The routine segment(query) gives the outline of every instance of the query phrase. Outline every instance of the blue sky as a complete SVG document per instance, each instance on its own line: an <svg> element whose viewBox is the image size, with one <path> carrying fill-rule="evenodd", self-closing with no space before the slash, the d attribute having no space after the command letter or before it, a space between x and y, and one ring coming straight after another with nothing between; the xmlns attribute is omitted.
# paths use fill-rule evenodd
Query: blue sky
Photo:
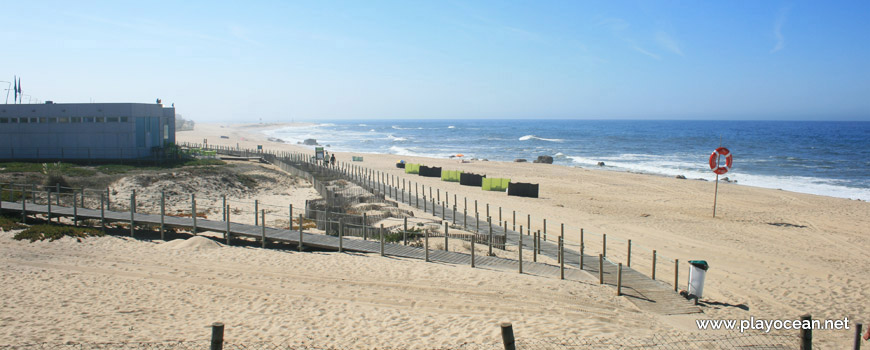
<svg viewBox="0 0 870 350"><path fill-rule="evenodd" d="M394 118L567 118L590 119L775 119L870 120L870 2L688 1L356 1L338 2L238 1L178 2L4 1L0 42L0 80L9 81L18 74L28 98L61 102L152 102L158 97L177 106L177 113L200 122Z"/></svg>

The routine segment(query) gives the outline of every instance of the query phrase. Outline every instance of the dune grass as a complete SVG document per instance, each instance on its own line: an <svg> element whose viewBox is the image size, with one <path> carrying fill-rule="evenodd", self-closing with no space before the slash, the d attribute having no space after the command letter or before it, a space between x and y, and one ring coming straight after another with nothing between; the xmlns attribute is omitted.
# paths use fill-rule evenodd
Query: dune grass
<svg viewBox="0 0 870 350"><path fill-rule="evenodd" d="M15 234L13 238L17 240L28 240L33 241L49 239L51 242L66 236L77 238L95 237L104 235L101 231L93 228L77 227L65 225L51 224L41 224L35 225Z"/></svg>

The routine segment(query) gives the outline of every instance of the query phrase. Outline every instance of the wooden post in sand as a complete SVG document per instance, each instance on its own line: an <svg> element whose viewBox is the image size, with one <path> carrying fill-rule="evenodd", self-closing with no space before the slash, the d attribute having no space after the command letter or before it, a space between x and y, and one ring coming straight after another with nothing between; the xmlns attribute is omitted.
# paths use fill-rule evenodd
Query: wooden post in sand
<svg viewBox="0 0 870 350"><path fill-rule="evenodd" d="M225 208L225 216L226 228L225 235L224 237L228 246L231 245L230 219L231 209L231 208L229 204L227 204Z"/></svg>
<svg viewBox="0 0 870 350"><path fill-rule="evenodd" d="M100 217L101 229L104 234L105 232L105 209L104 211L105 194L101 192L100 213Z"/></svg>
<svg viewBox="0 0 870 350"><path fill-rule="evenodd" d="M467 232L467 209L464 209L463 214L463 227Z"/></svg>
<svg viewBox="0 0 870 350"><path fill-rule="evenodd" d="M488 218L489 229L488 244L488 255L491 256L493 255L492 248L493 250L493 229L492 222L491 218Z"/></svg>
<svg viewBox="0 0 870 350"><path fill-rule="evenodd" d="M676 292L678 291L679 269L679 259L675 259L675 274L674 291Z"/></svg>
<svg viewBox="0 0 870 350"><path fill-rule="evenodd" d="M855 327L854 339L853 346L853 350L860 350L861 342L861 335L863 328L863 324L861 323L857 323Z"/></svg>
<svg viewBox="0 0 870 350"><path fill-rule="evenodd" d="M530 214L527 214L527 232L531 233L531 221Z"/></svg>
<svg viewBox="0 0 870 350"><path fill-rule="evenodd" d="M257 213L259 212L259 202L256 198L255 200L255 206L254 210L255 226L259 226L258 217Z"/></svg>
<svg viewBox="0 0 870 350"><path fill-rule="evenodd" d="M518 245L518 255L519 269L519 273L522 274L523 272L523 267L522 269L523 261L523 256L522 252L523 244L523 237L522 232L523 228L521 224L520 226L520 231Z"/></svg>
<svg viewBox="0 0 870 350"><path fill-rule="evenodd" d="M602 254L605 258L606 256L606 234L603 234L602 243Z"/></svg>
<svg viewBox="0 0 870 350"><path fill-rule="evenodd" d="M265 210L261 210L261 220L263 223L263 225L261 225L261 246L262 248L266 248L266 244L265 223Z"/></svg>
<svg viewBox="0 0 870 350"><path fill-rule="evenodd" d="M547 241L546 236L547 238L547 220L545 219L543 219L543 241Z"/></svg>
<svg viewBox="0 0 870 350"><path fill-rule="evenodd" d="M426 197L424 193L423 200L423 205L424 203L423 211L425 214L428 210L428 202Z"/></svg>
<svg viewBox="0 0 870 350"><path fill-rule="evenodd" d="M404 245L408 246L408 231L407 218L406 216L403 220L403 239Z"/></svg>
<svg viewBox="0 0 870 350"><path fill-rule="evenodd" d="M165 191L161 189L160 216L161 214L160 230L161 240L165 240ZM224 219L226 215L225 209L224 207Z"/></svg>
<svg viewBox="0 0 870 350"><path fill-rule="evenodd" d="M51 209L51 194L50 190L46 190L47 196L47 218L50 223L51 221L52 212ZM25 193L22 189L22 198L25 198Z"/></svg>
<svg viewBox="0 0 870 350"><path fill-rule="evenodd" d="M135 192L134 190L131 194L130 201L130 231L131 237L134 237L134 226L135 200Z"/></svg>
<svg viewBox="0 0 870 350"><path fill-rule="evenodd" d="M560 240L561 238L564 243L564 223L561 224L560 233ZM564 254L560 254L560 258L558 262L563 263L564 258Z"/></svg>
<svg viewBox="0 0 870 350"><path fill-rule="evenodd" d="M26 224L26 194L25 189L26 188L22 187L21 194L22 203L21 218L21 222Z"/></svg>
<svg viewBox="0 0 870 350"><path fill-rule="evenodd" d="M538 246L539 242L538 237L540 233L540 231L536 231L532 237L533 241L533 262L537 262Z"/></svg>
<svg viewBox="0 0 870 350"><path fill-rule="evenodd" d="M603 269L604 263L603 265L604 260L604 256L601 254L599 254L599 265L598 269L599 275L599 284L603 284L604 282L604 274Z"/></svg>
<svg viewBox="0 0 870 350"><path fill-rule="evenodd" d="M225 211L226 205L226 195L222 195L222 209L224 209ZM224 212L223 214L222 221L226 221L226 213ZM291 216L292 218L292 215Z"/></svg>
<svg viewBox="0 0 870 350"><path fill-rule="evenodd" d="M364 240L367 240L367 215L364 211L363 216L363 224L362 222L363 236ZM301 223L300 224L301 226Z"/></svg>
<svg viewBox="0 0 870 350"><path fill-rule="evenodd" d="M457 207L454 202L454 204L452 208L453 209L452 224L455 225L456 223L456 217Z"/></svg>
<svg viewBox="0 0 870 350"><path fill-rule="evenodd" d="M196 205L195 194L191 192L191 214L193 226L193 235L196 235L198 230L197 229L197 220Z"/></svg>
<svg viewBox="0 0 870 350"><path fill-rule="evenodd" d="M384 224L382 224L381 223L379 232L380 244L380 254L381 256L385 256L385 245L384 228Z"/></svg>
<svg viewBox="0 0 870 350"><path fill-rule="evenodd" d="M77 211L78 206L77 197L77 193L75 192L73 192L73 210L74 226L78 226Z"/></svg>
<svg viewBox="0 0 870 350"><path fill-rule="evenodd" d="M516 350L514 334L512 328L512 324L508 322L503 322L505 323L501 323L501 332L504 346L505 350Z"/></svg>
<svg viewBox="0 0 870 350"><path fill-rule="evenodd" d="M210 350L222 350L223 346L224 327L224 323L212 323L212 334L210 346Z"/></svg>
<svg viewBox="0 0 870 350"><path fill-rule="evenodd" d="M812 350L812 327L805 327L807 328L802 327L799 332L800 344L800 350ZM801 316L800 315L801 323L812 323L812 319L810 314L806 314Z"/></svg>
<svg viewBox="0 0 870 350"><path fill-rule="evenodd" d="M622 278L622 263L618 263L617 278L617 296L621 296Z"/></svg>
<svg viewBox="0 0 870 350"><path fill-rule="evenodd" d="M445 251L449 251L449 246L448 248L449 242L449 227L447 223L445 221L444 226L444 232L445 242L444 249Z"/></svg>
<svg viewBox="0 0 870 350"><path fill-rule="evenodd" d="M429 256L429 231L426 229L424 229L424 242L425 262L429 262L430 261Z"/></svg>
<svg viewBox="0 0 870 350"><path fill-rule="evenodd" d="M652 280L655 280L656 278L656 263L657 257L656 250L653 250L652 255L652 269L651 276Z"/></svg>
<svg viewBox="0 0 870 350"><path fill-rule="evenodd" d="M513 216L513 225L512 230L516 231L516 211L513 211L512 218ZM520 233L521 235L521 232Z"/></svg>
<svg viewBox="0 0 870 350"><path fill-rule="evenodd" d="M582 271L583 267L583 252L586 248L586 244L583 240L583 230L581 227L580 232L580 268Z"/></svg>
<svg viewBox="0 0 870 350"><path fill-rule="evenodd" d="M419 196L418 185L419 184L415 183L415 194L414 199L415 197L414 205L415 207L419 207Z"/></svg>
<svg viewBox="0 0 870 350"><path fill-rule="evenodd" d="M343 252L343 242L344 228L344 224L342 219L340 219L339 222L338 243L338 252L341 253Z"/></svg>
<svg viewBox="0 0 870 350"><path fill-rule="evenodd" d="M475 245L476 235L472 235L471 240L471 268L475 268Z"/></svg>
<svg viewBox="0 0 870 350"><path fill-rule="evenodd" d="M490 217L490 207L488 202L486 205L486 217Z"/></svg>
<svg viewBox="0 0 870 350"><path fill-rule="evenodd" d="M299 216L299 237L298 252L302 252L304 248L303 238L304 236L303 231L303 227L302 223L303 221L303 217L301 213Z"/></svg>

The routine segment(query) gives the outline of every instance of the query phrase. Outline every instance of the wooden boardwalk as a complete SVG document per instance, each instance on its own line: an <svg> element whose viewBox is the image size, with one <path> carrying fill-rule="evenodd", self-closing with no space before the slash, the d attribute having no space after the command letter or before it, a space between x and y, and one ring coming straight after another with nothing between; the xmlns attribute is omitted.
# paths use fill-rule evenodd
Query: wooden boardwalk
<svg viewBox="0 0 870 350"><path fill-rule="evenodd" d="M641 309L652 312L666 315L700 313L700 308L676 293L671 285L652 279L638 271L623 265L621 293ZM454 213L453 209L444 207L438 201L433 204L430 198L423 199L408 193L403 193L401 188L387 186L380 194L404 204L417 208L446 221L460 225L464 223L467 231L483 235L489 234L489 222L472 215L467 215L458 210ZM565 248L564 252L565 260L565 279L599 282L599 257L583 254L583 270L580 269L580 251ZM523 272L527 273L527 266L535 266L529 273L560 277L559 266L527 262L523 261ZM616 288L618 264L605 258L603 262L603 283ZM558 243L541 239L539 253L558 262L559 248ZM520 232L495 225L493 234L506 235L506 244L518 246L520 242ZM522 238L523 251L530 251L535 248L534 236L527 233ZM364 185L370 188L378 188L379 184L363 180ZM509 259L499 259L509 261L514 269L518 269L518 261ZM574 277L577 273L586 274L585 278ZM558 238L558 233L552 236Z"/></svg>
<svg viewBox="0 0 870 350"><path fill-rule="evenodd" d="M429 250L398 244L385 243L382 248L380 241L342 238L340 243L337 236L310 233L259 226L197 218L196 230L229 233L231 237L244 237L262 241L284 242L299 245L301 236L302 246L326 250L339 250L339 246L346 251L369 253L381 253L385 255L419 259L425 259L428 254L429 261L460 265L472 265L472 258L470 254L437 250ZM636 271L623 267L622 292L631 301L642 309L661 314L676 314L697 313L701 310L676 294L665 284L652 280ZM75 217L79 220L88 219L130 223L131 212L106 211L51 205L51 217ZM598 257L584 256L584 270L579 269L579 257L577 253L566 251L565 279L590 283L598 283ZM519 261L489 256L474 256L474 267L508 271L519 271ZM522 273L559 278L561 267L542 263L522 262ZM194 226L193 218L162 216L164 227L192 231ZM161 215L138 213L132 213L132 220L137 225L161 225ZM606 261L604 265L604 283L612 286L616 285L616 265ZM25 207L26 215L49 215L49 206L27 203ZM2 201L0 212L11 212L21 215L22 203ZM552 243L542 242L542 254L552 254L557 250ZM518 232L508 232L509 242L517 242ZM525 239L523 245L530 250L529 239Z"/></svg>

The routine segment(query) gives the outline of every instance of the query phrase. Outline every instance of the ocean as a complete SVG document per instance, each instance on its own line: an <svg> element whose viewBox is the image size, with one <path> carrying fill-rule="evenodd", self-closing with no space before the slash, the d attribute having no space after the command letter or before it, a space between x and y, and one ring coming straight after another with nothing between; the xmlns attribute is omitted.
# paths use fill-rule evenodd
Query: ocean
<svg viewBox="0 0 870 350"><path fill-rule="evenodd" d="M720 145L729 149L733 155L733 168L724 176L738 184L853 199L870 200L870 122L772 121L674 121L582 120L358 120L321 122L313 126L283 128L266 131L267 135L293 144L312 137L332 151L395 154L398 162L404 156L419 156L445 158L458 154L468 158L508 161L523 158L531 162L542 154L554 157L554 164L672 176L683 175L690 179L715 180L716 176L710 169L708 161L711 153Z"/></svg>

